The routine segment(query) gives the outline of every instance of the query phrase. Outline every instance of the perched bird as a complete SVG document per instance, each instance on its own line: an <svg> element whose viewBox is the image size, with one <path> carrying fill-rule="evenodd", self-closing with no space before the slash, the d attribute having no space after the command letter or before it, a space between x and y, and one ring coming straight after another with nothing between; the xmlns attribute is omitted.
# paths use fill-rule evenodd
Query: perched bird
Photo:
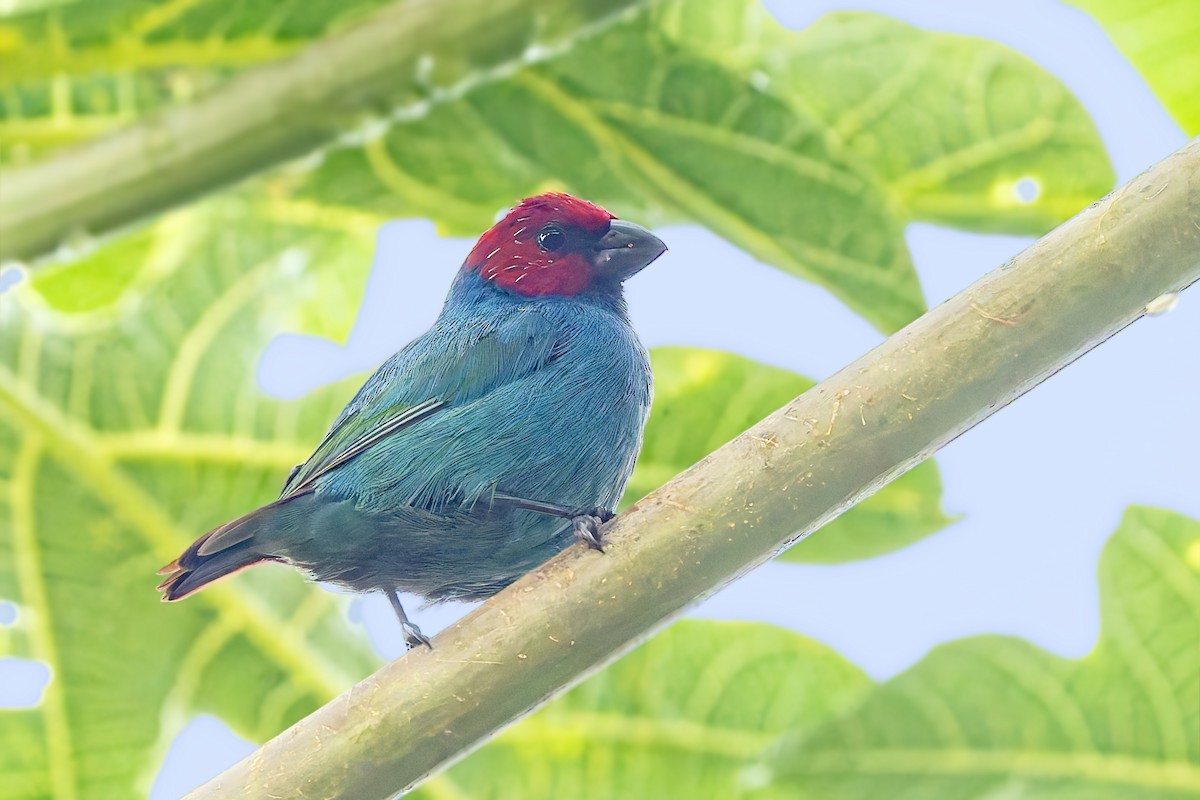
<svg viewBox="0 0 1200 800"><path fill-rule="evenodd" d="M305 463L291 470L279 499L207 533L161 571L163 600L175 601L230 573L262 561L286 562L316 579L363 592L382 591L389 597L410 645L430 642L404 614L397 592L411 592L433 600L487 598L580 537L598 549L601 525L609 519L633 468L651 400L652 382L647 356L628 319L621 284L665 252L665 244L642 227L619 220L600 207L566 194L546 193L523 201L481 237L462 265L435 324L384 363L360 388Z"/></svg>

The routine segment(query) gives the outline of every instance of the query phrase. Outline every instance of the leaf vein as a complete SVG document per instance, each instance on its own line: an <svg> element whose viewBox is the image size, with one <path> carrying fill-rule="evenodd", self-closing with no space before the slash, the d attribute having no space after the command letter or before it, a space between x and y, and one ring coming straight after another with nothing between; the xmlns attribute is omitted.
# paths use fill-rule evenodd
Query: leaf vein
<svg viewBox="0 0 1200 800"><path fill-rule="evenodd" d="M24 440L15 460L11 507L17 579L22 601L32 619L29 626L33 656L46 663L52 673L42 699L49 774L54 796L63 800L74 800L78 795L77 779L71 734L65 706L64 670L59 657L47 587L43 579L41 555L35 535L34 498L38 468L44 451L40 437L31 434Z"/></svg>
<svg viewBox="0 0 1200 800"><path fill-rule="evenodd" d="M191 539L179 529L156 500L111 463L92 438L38 397L27 392L4 367L0 365L0 407L6 407L21 421L44 437L47 452L82 479L94 495L128 523L159 558L165 561L175 555ZM307 646L302 635L282 623L255 595L235 584L212 587L200 597L226 617L244 619L243 631L271 659L309 685L318 697L327 700L358 677L346 673L320 652Z"/></svg>

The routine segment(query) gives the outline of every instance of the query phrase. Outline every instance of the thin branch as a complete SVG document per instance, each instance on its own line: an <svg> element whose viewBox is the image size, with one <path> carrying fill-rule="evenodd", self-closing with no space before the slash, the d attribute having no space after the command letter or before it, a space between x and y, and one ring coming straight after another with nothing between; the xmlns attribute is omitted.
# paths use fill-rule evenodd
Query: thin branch
<svg viewBox="0 0 1200 800"><path fill-rule="evenodd" d="M383 668L187 797L192 799L343 797L367 800L390 797L469 751L501 728L640 642L696 602L810 533L1144 314L1146 305L1168 292L1178 292L1200 277L1200 137L832 377L815 387L643 500L613 523L604 555L574 547L527 576L436 637L433 650L418 649Z"/></svg>
<svg viewBox="0 0 1200 800"><path fill-rule="evenodd" d="M383 134L389 117L453 98L469 86L488 80L548 55L645 4L644 0L406 0L388 6L360 23L310 45L291 57L250 69L198 100L151 116L129 128L62 153L45 162L0 173L0 261L33 259L74 241L104 235L210 191L326 146L358 129L360 138Z"/></svg>

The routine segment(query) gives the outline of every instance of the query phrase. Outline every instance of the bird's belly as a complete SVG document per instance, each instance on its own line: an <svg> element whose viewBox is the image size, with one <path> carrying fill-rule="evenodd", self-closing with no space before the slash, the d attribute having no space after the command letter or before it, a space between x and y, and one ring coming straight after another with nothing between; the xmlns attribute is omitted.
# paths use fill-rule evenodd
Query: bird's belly
<svg viewBox="0 0 1200 800"><path fill-rule="evenodd" d="M345 503L327 503L314 515L308 535L290 536L281 556L316 579L361 592L393 589L418 594L432 601L451 599L476 600L489 597L576 540L567 520L526 511L488 510L441 514L405 507L388 514L365 514Z"/></svg>

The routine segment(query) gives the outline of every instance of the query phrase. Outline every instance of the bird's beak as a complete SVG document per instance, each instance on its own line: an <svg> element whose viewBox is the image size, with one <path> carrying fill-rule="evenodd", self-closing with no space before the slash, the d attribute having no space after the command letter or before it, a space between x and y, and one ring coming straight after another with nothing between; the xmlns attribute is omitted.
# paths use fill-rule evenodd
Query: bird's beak
<svg viewBox="0 0 1200 800"><path fill-rule="evenodd" d="M593 266L599 275L618 281L624 281L644 268L666 251L666 245L657 237L641 226L621 220L610 221L610 230L597 242L592 258Z"/></svg>

